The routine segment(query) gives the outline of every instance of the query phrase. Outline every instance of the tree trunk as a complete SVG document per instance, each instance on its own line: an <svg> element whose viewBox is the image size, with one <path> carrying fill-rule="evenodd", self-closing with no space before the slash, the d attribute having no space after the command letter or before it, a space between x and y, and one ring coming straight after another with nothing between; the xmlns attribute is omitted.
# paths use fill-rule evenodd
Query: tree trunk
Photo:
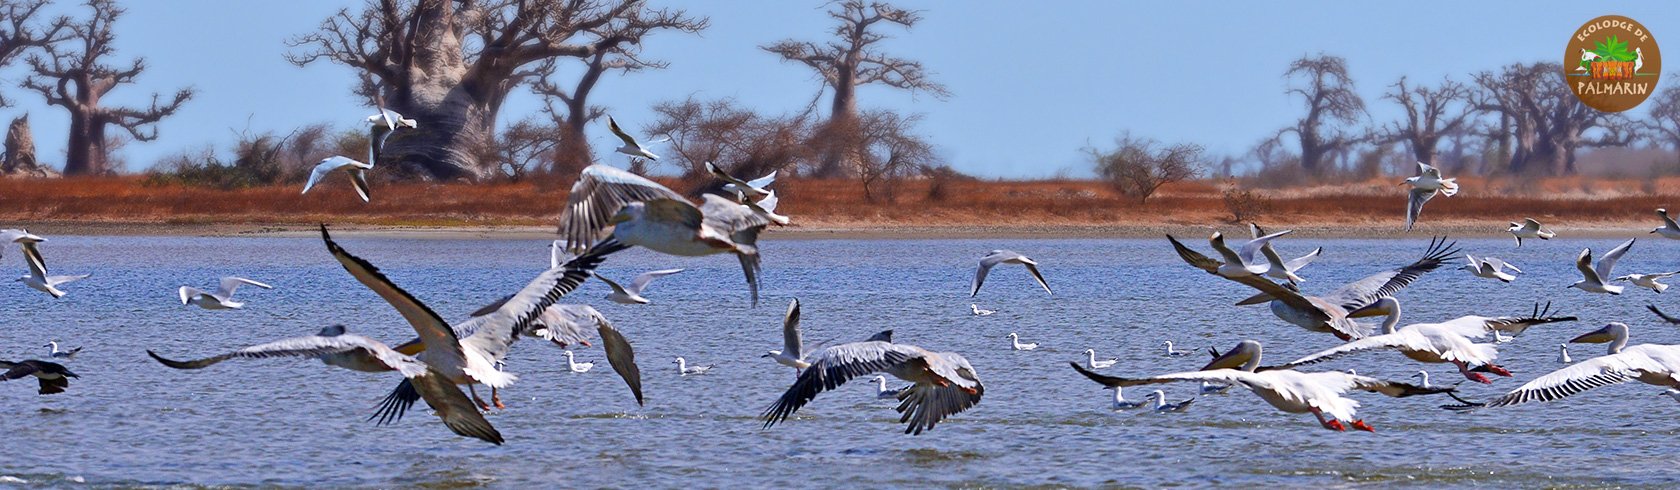
<svg viewBox="0 0 1680 490"><path fill-rule="evenodd" d="M88 175L101 175L105 173L104 156L103 125L87 112L71 110L71 124L69 129L64 174L73 176Z"/></svg>
<svg viewBox="0 0 1680 490"><path fill-rule="evenodd" d="M575 110L568 109L570 114L565 122L560 128L561 133L559 143L555 150L554 167L553 172L559 175L576 175L593 162L591 148L585 134L586 117Z"/></svg>
<svg viewBox="0 0 1680 490"><path fill-rule="evenodd" d="M387 101L396 110L418 122L419 127L394 133L380 158L395 163L401 172L438 180L474 180L492 175L496 167L494 160L481 157L494 141L494 117L501 98L506 92L499 79L479 80L468 78L469 68L463 55L460 40L452 29L454 12L451 2L439 0L425 0L418 5L413 63L393 86Z"/></svg>
<svg viewBox="0 0 1680 490"><path fill-rule="evenodd" d="M838 82L833 85L834 93L829 120L819 134L823 145L820 162L815 177L822 178L833 178L844 177L857 170L850 165L850 149L855 145L849 144L856 132L857 111L852 72L843 69Z"/></svg>

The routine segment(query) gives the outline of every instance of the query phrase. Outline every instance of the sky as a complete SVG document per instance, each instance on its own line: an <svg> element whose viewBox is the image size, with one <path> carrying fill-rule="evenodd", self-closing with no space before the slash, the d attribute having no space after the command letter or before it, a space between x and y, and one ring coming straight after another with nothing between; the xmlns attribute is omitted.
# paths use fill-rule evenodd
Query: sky
<svg viewBox="0 0 1680 490"><path fill-rule="evenodd" d="M1081 148L1109 145L1122 131L1168 142L1200 142L1214 155L1239 154L1300 116L1302 102L1285 95L1284 71L1293 59L1320 52L1344 57L1375 122L1398 118L1398 108L1380 94L1401 75L1416 81L1469 80L1471 74L1516 62L1561 61L1563 47L1576 28L1598 15L1623 14L1643 23L1659 43L1680 46L1680 10L1667 2L1311 2L896 1L894 5L923 11L924 20L913 29L887 28L884 52L920 61L952 94L944 100L876 86L859 89L859 105L923 114L919 131L934 142L940 155L960 171L984 177L1023 178L1090 175L1091 165ZM117 22L117 61L143 55L149 67L136 85L120 87L105 99L110 104L144 105L154 93L192 85L198 95L160 127L157 141L130 143L122 152L134 171L170 155L209 144L225 150L241 130L284 132L320 121L353 128L371 111L352 96L353 71L327 62L300 68L285 61L286 40L309 31L342 7L361 8L361 1L259 1L171 0L122 2L129 12ZM804 66L783 62L758 47L781 39L822 40L832 26L822 1L650 1L653 6L682 8L711 20L711 27L699 35L660 33L645 39L645 56L670 62L669 69L603 77L591 99L628 127L640 127L653 121L652 104L669 100L731 97L745 105L773 115L803 109L821 85ZM0 110L4 120L28 112L41 159L61 167L68 116L15 86L27 73L22 63L0 69L0 88L18 103ZM540 99L520 91L502 109L504 124L537 112ZM598 153L617 146L602 123L589 128ZM86 9L58 0L57 11L81 14ZM1658 88L1677 82L1665 76Z"/></svg>

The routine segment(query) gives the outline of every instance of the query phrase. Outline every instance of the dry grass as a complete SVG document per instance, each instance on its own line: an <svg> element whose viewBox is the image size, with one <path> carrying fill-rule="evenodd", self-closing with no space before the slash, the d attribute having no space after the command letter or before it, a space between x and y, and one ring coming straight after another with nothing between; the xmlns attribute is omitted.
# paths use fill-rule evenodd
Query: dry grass
<svg viewBox="0 0 1680 490"><path fill-rule="evenodd" d="M320 222L397 226L548 226L554 224L571 182L535 182L482 184L376 183L373 203L361 203L342 178L334 178L307 196L295 186L224 190L177 186L143 186L138 178L0 180L0 224L38 222L165 224L305 225ZM785 180L777 182L783 213L795 217L797 225L812 228L989 227L1197 227L1229 220L1219 183L1206 181L1171 184L1142 206L1096 181L950 181L943 200L924 200L929 181L902 182L895 202L865 202L861 187L852 180ZM1680 188L1680 176L1656 180L1554 179L1535 181L1463 179L1464 192L1452 198L1437 197L1425 210L1424 224L1474 224L1479 228L1532 216L1552 224L1589 226L1647 221L1652 208L1680 205L1680 195L1663 190ZM1258 191L1269 211L1260 219L1275 226L1397 226L1403 217L1404 193L1395 179L1345 185ZM675 189L689 189L693 184L668 180Z"/></svg>

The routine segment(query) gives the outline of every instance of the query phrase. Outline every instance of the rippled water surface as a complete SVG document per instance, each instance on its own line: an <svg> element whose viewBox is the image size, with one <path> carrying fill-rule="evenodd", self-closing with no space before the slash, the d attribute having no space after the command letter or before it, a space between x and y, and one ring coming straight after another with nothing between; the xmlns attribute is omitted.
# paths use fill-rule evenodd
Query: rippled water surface
<svg viewBox="0 0 1680 490"><path fill-rule="evenodd" d="M59 301L10 282L0 283L1 356L42 357L48 339L87 349L68 366L83 376L63 395L37 396L31 379L0 384L0 426L7 434L0 474L39 483L331 486L677 486L1173 486L1177 485L1360 486L1375 484L1526 486L1680 486L1680 405L1646 384L1614 385L1560 402L1458 415L1434 408L1447 399L1355 394L1377 434L1325 432L1310 416L1279 413L1246 391L1204 397L1186 414L1108 411L1110 394L1066 367L1087 347L1121 362L1107 374L1141 375L1200 367L1205 357L1170 358L1162 354L1163 339L1196 349L1254 339L1265 342L1269 361L1281 361L1334 345L1336 339L1285 324L1260 307L1232 307L1252 291L1185 266L1163 240L773 240L764 244L764 306L750 308L733 258L671 259L636 250L611 258L602 272L624 280L648 268L688 267L651 287L652 306L606 304L604 285L594 281L562 301L594 304L632 340L643 372L648 405L641 408L605 366L599 347L580 349L578 358L602 363L593 373L570 374L559 350L537 342L518 343L508 366L521 380L502 394L510 407L488 417L508 438L503 448L455 436L422 409L389 428L363 421L399 377L346 371L308 360L235 360L194 373L168 369L146 358L146 348L177 357L200 357L342 323L354 331L395 343L414 335L393 309L351 279L313 238L54 237L42 248L56 274L94 273ZM1462 241L1470 251L1507 259L1529 272L1510 286L1447 269L1430 274L1402 294L1407 322L1527 313L1535 301L1550 300L1583 322L1537 327L1501 349L1501 362L1517 376L1462 389L1471 398L1488 398L1556 367L1556 344L1610 320L1629 322L1636 342L1680 343L1680 333L1643 311L1648 302L1680 311L1680 294L1635 290L1616 298L1563 289L1577 277L1570 261L1584 246L1606 251L1616 240L1555 240L1514 248L1510 239ZM793 372L758 356L779 346L779 316L794 296L803 302L806 341L859 339L891 327L898 341L966 355L988 388L981 404L919 437L903 435L895 412L861 380L824 394L787 423L765 431L754 418L792 381ZM451 320L519 287L547 263L542 241L349 238L340 241ZM1322 244L1325 256L1303 272L1315 294L1369 273L1412 262L1428 244L1419 240L1297 240L1279 244L1286 255ZM979 255L1006 246L1038 259L1057 294L1050 298L1017 266L995 270L976 302L998 314L973 318L967 291ZM241 289L247 310L213 312L180 306L173 290L184 283L207 288L230 273L270 282L275 290ZM1427 367L1436 382L1455 382L1454 370L1379 351L1316 366L1401 379ZM1619 267L1624 272L1680 268L1680 242L1642 239ZM677 377L674 356L718 367L706 376ZM1045 346L1031 353L1009 350L1009 332ZM7 274L25 270L14 247L2 260ZM1577 361L1604 353L1600 345L1573 348ZM1169 399L1189 397L1195 385L1168 385Z"/></svg>

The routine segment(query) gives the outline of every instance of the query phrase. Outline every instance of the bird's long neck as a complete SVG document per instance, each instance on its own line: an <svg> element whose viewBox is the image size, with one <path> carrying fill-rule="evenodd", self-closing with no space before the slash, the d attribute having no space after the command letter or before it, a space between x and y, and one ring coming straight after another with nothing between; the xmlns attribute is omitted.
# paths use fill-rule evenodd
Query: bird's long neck
<svg viewBox="0 0 1680 490"><path fill-rule="evenodd" d="M1625 348L1629 340L1629 336L1626 329L1617 329L1613 332L1614 338L1608 348L1608 354L1618 354Z"/></svg>
<svg viewBox="0 0 1680 490"><path fill-rule="evenodd" d="M1096 361L1094 350L1089 350L1087 351L1090 362L1090 363L1094 365Z"/></svg>
<svg viewBox="0 0 1680 490"><path fill-rule="evenodd" d="M886 380L883 376L882 378L877 378L876 380L878 384L878 393L885 393L887 390L887 385Z"/></svg>
<svg viewBox="0 0 1680 490"><path fill-rule="evenodd" d="M1116 386L1114 389L1115 394L1114 401L1117 405L1125 402L1122 391L1121 387Z"/></svg>
<svg viewBox="0 0 1680 490"><path fill-rule="evenodd" d="M1154 404L1155 408L1159 409L1165 407L1166 403L1164 399L1164 392L1157 391L1154 398Z"/></svg>
<svg viewBox="0 0 1680 490"><path fill-rule="evenodd" d="M55 354L60 352L58 344L54 341L55 342L49 342L49 345L51 349L51 352Z"/></svg>
<svg viewBox="0 0 1680 490"><path fill-rule="evenodd" d="M1175 352L1173 344L1171 341L1165 341L1166 351L1170 354L1174 352Z"/></svg>

